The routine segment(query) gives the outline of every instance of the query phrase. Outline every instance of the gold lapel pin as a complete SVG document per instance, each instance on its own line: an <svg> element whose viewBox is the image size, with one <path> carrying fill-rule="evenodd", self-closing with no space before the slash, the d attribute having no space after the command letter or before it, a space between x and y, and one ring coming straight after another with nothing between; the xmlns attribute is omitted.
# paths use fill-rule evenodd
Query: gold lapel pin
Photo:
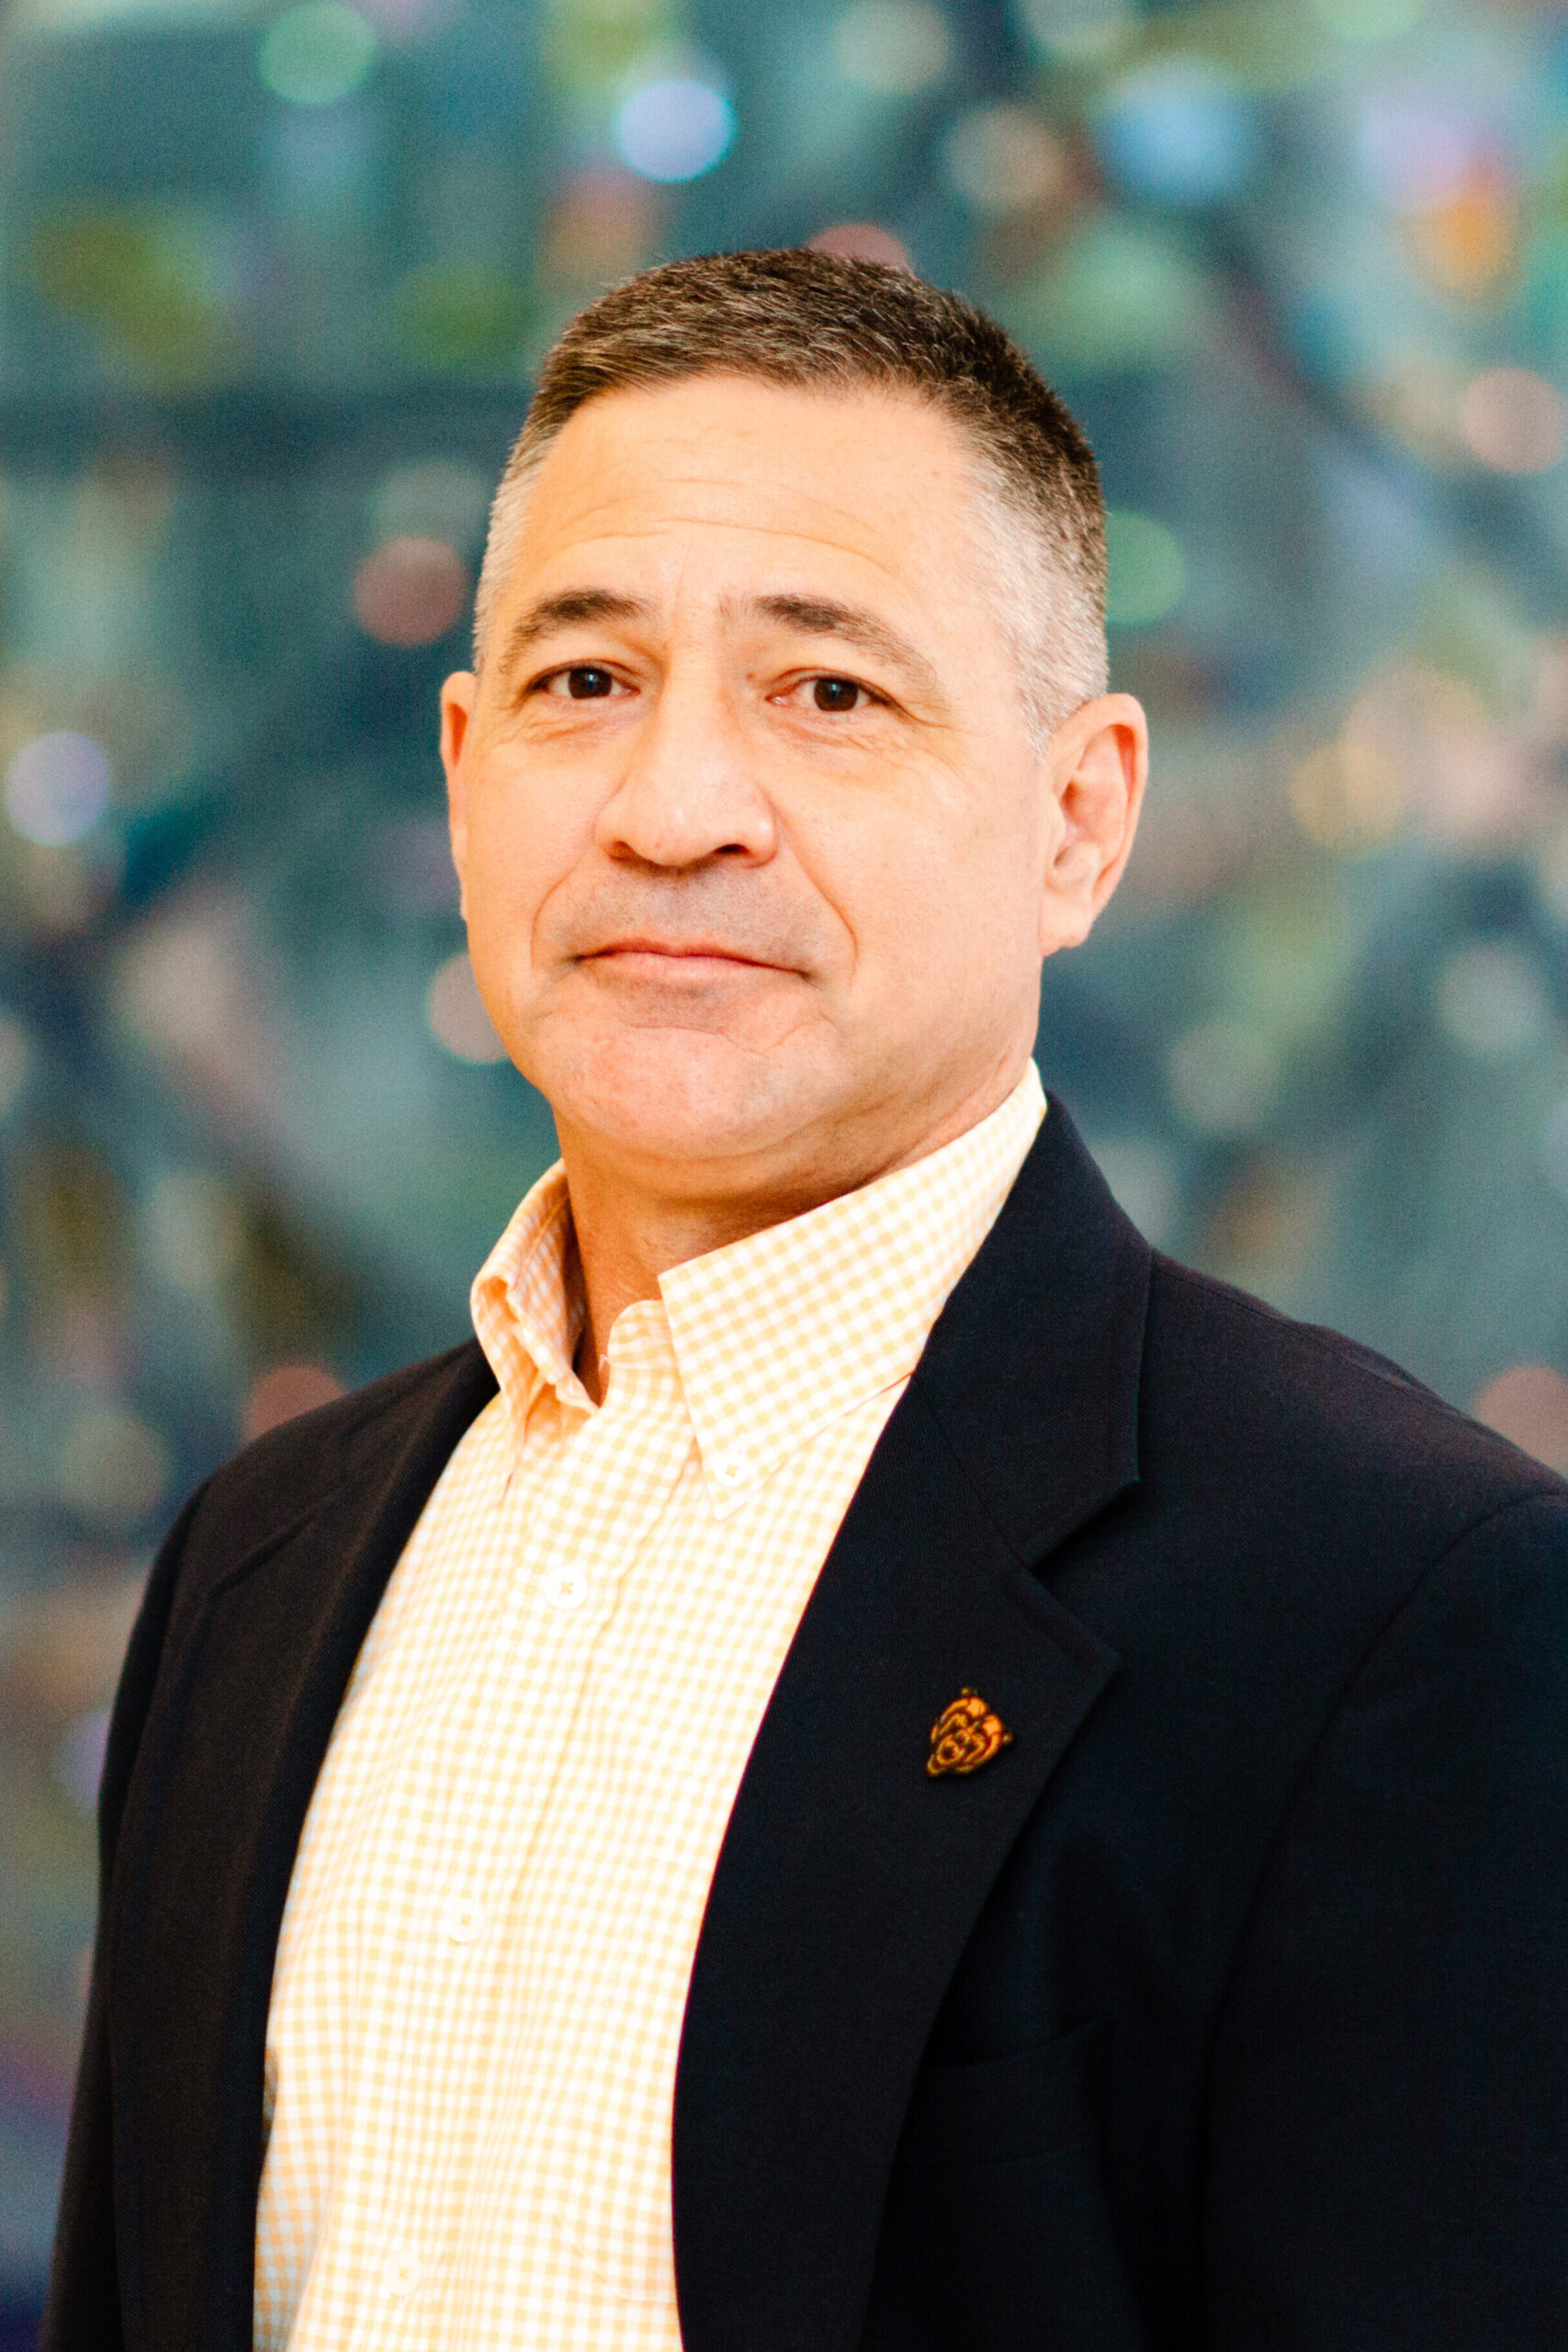
<svg viewBox="0 0 1568 2352"><path fill-rule="evenodd" d="M925 1765L928 1776L967 1775L983 1767L1013 1740L1013 1735L983 1698L966 1686L937 1720L930 1734L931 1753Z"/></svg>

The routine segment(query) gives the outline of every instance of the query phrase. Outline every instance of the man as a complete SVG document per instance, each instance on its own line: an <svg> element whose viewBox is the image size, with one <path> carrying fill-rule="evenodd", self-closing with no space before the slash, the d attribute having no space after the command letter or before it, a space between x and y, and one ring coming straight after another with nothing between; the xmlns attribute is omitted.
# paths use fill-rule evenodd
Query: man
<svg viewBox="0 0 1568 2352"><path fill-rule="evenodd" d="M474 1287L477 1340L264 1438L196 1496L164 1547L128 1660L105 1772L103 1917L46 2341L53 2352L648 2347L691 2352L1544 2352L1564 2340L1568 2126L1568 1488L1375 1359L1155 1257L1119 1213L1032 1063L1041 957L1084 938L1127 859L1146 770L1142 712L1105 688L1102 516L1090 454L1029 364L977 312L898 272L791 252L670 265L603 298L552 353L497 501L478 606L476 670L445 687L442 742L475 973L500 1035L555 1110L563 1162L528 1197Z"/></svg>

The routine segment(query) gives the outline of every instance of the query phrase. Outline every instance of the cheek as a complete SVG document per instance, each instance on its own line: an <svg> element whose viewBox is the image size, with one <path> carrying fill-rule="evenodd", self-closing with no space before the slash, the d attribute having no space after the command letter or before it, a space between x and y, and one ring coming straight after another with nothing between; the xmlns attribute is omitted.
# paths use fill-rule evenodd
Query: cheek
<svg viewBox="0 0 1568 2352"><path fill-rule="evenodd" d="M798 853L811 886L830 907L850 944L850 994L880 1026L918 1027L929 1019L931 1003L952 995L953 962L971 918L961 911L973 905L974 890L963 851L946 835L885 807L871 811L866 821L824 825L815 842L795 836Z"/></svg>
<svg viewBox="0 0 1568 2352"><path fill-rule="evenodd" d="M567 794L549 791L547 777L503 771L485 777L469 794L465 881L470 932L482 934L474 944L491 955L527 946L539 909L574 868L592 842L592 819L577 815Z"/></svg>
<svg viewBox="0 0 1568 2352"><path fill-rule="evenodd" d="M1016 937L1032 935L1034 846L1021 807L998 824L997 809L954 795L952 801L917 813L884 805L851 826L824 826L816 842L801 842L802 859L820 890L836 907L854 939L859 966L883 967L922 998L951 993L958 969L990 961Z"/></svg>

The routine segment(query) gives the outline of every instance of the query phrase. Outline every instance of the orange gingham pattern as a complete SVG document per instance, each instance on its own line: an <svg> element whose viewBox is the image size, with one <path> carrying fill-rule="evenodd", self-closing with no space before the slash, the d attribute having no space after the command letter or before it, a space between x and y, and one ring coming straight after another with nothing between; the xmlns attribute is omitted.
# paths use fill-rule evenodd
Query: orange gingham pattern
<svg viewBox="0 0 1568 2352"><path fill-rule="evenodd" d="M678 2037L709 1880L751 1742L822 1559L940 1308L995 1219L1044 1114L1033 1063L1005 1104L965 1136L905 1170L675 1270L614 1325L606 1401L595 1410L570 1368L582 1315L563 1274L569 1204L558 1167L530 1193L473 1286L473 1321L502 1387L452 1454L396 1568L355 1669L309 1811L280 1933L266 2047L267 2147L257 2214L255 2345L265 2352L675 2352L680 2344L671 2256L670 2132Z"/></svg>

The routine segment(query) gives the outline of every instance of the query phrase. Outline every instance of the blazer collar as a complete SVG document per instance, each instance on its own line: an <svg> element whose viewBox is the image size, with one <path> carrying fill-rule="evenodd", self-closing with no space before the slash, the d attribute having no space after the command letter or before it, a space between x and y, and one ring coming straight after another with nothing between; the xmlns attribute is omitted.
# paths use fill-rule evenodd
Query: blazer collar
<svg viewBox="0 0 1568 2352"><path fill-rule="evenodd" d="M1046 1119L993 1228L931 1333L914 1378L971 1480L1019 1558L1036 1563L1137 1477L1137 1401L1152 1252L1116 1204L1061 1102L1052 1096Z"/></svg>
<svg viewBox="0 0 1568 2352"><path fill-rule="evenodd" d="M1053 1770L1117 1664L1116 1655L1055 1601L1033 1569L1136 1478L1136 1400L1151 1254L1109 1193L1055 1102L997 1224L942 1315L830 1551L761 1725L716 1870L689 1995L675 2099L673 2153L676 2273L686 2352L852 2352L861 2332L887 2180L915 2075L941 2001L991 1884ZM981 1692L1014 1734L1012 1745L971 1779L931 1779L925 1770L930 1724L966 1685Z"/></svg>

